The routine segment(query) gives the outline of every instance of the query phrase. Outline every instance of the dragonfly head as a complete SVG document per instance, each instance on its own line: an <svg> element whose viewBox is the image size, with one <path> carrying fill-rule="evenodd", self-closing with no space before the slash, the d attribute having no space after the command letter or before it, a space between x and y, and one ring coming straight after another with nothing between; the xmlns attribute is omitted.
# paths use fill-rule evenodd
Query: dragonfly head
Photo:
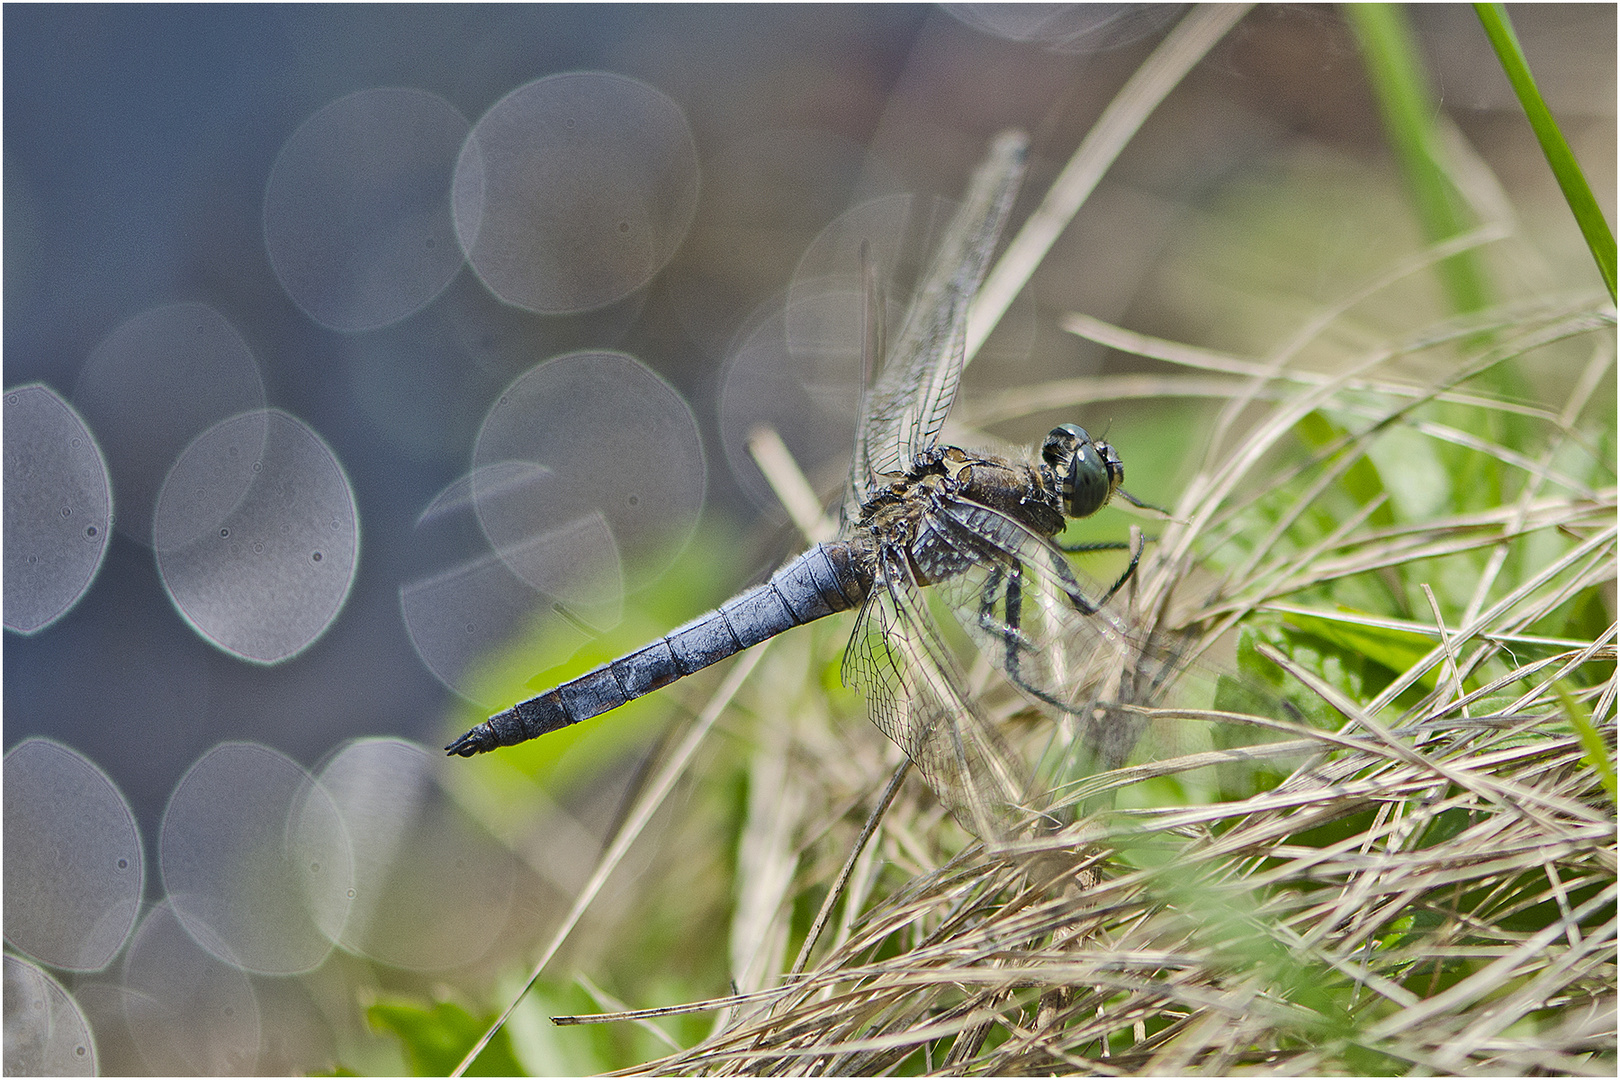
<svg viewBox="0 0 1620 1080"><path fill-rule="evenodd" d="M1089 516L1103 507L1124 479L1123 464L1116 451L1105 441L1095 440L1082 428L1073 424L1064 424L1051 430L1042 445L1042 459L1054 471L1065 515L1077 518Z"/></svg>

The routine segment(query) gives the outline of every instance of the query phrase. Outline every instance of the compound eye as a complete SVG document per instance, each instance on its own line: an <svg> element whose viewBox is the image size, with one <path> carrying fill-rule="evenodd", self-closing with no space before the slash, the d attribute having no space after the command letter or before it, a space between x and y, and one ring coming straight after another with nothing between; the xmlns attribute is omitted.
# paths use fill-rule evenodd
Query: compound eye
<svg viewBox="0 0 1620 1080"><path fill-rule="evenodd" d="M1051 430L1043 443L1042 450L1043 460L1061 475L1067 470L1069 461L1074 453L1077 445L1090 441L1089 436L1083 428L1073 424L1063 424Z"/></svg>
<svg viewBox="0 0 1620 1080"><path fill-rule="evenodd" d="M1090 516L1107 503L1113 488L1113 481L1106 463L1088 435L1077 446L1061 483L1065 511L1068 516L1078 518Z"/></svg>

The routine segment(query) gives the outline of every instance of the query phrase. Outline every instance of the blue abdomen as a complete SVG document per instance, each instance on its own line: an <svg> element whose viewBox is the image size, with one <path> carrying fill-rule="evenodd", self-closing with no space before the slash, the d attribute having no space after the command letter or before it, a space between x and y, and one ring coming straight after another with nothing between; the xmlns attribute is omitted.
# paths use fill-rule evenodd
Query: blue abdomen
<svg viewBox="0 0 1620 1080"><path fill-rule="evenodd" d="M818 544L779 570L767 583L744 592L653 643L491 717L448 746L447 752L464 756L519 743L606 712L796 626L854 606L862 600L870 584L870 572L860 568L847 542Z"/></svg>

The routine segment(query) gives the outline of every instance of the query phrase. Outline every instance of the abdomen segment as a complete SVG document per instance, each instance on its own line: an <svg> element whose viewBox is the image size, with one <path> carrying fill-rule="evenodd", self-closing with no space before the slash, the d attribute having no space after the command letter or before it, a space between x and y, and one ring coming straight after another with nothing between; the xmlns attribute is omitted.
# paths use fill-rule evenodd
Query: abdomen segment
<svg viewBox="0 0 1620 1080"><path fill-rule="evenodd" d="M516 744L606 712L796 626L854 606L862 600L870 583L870 571L860 569L847 541L816 545L779 570L767 583L747 591L653 643L495 715L446 747L449 754L466 756Z"/></svg>

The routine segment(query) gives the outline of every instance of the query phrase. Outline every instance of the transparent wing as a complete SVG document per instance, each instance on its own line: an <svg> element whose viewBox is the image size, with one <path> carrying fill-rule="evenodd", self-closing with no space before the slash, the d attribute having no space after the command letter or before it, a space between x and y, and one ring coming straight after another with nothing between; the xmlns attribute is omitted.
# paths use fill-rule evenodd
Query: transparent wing
<svg viewBox="0 0 1620 1080"><path fill-rule="evenodd" d="M963 680L929 613L903 553L890 547L880 554L880 573L859 616L843 661L843 681L864 693L873 722L908 755L943 803L963 826L987 841L1008 838L1016 831L1017 809L1026 793L1026 779L977 707L963 691Z"/></svg>
<svg viewBox="0 0 1620 1080"><path fill-rule="evenodd" d="M1165 682L1177 672L1177 658L1172 651L1146 640L1126 615L1123 601L1098 602L1107 590L1074 567L1068 556L1039 534L994 509L965 500L955 500L928 514L913 553L922 572L938 583L934 586L981 651L1029 698L1075 728L1074 746L1089 748L1096 768L1118 767L1129 753L1138 735L1134 722L1112 705L1155 703Z"/></svg>
<svg viewBox="0 0 1620 1080"><path fill-rule="evenodd" d="M862 380L854 449L841 515L842 524L846 532L857 519L871 483L867 450L868 440L867 422L873 390L873 374L884 366L886 344L885 299L878 270L868 244L863 243L861 251L863 292L862 333Z"/></svg>
<svg viewBox="0 0 1620 1080"><path fill-rule="evenodd" d="M854 519L875 475L908 470L918 452L932 444L953 402L961 372L969 306L984 275L1022 177L1028 141L1022 132L1010 131L997 136L986 161L977 169L963 203L953 218L914 297L896 341L864 403L857 435L845 516Z"/></svg>
<svg viewBox="0 0 1620 1080"><path fill-rule="evenodd" d="M1099 603L1108 590L1076 568L1071 558L1047 539L996 510L958 497L938 504L923 516L911 553L921 575L983 653L1028 700L1040 706L1057 724L1023 729L1047 744L1026 801L1039 795L1042 814L1061 816L1066 796L1084 786L1078 782L1126 764L1128 759L1165 762L1203 749L1225 755L1217 769L1192 784L1222 784L1223 769L1286 768L1282 762L1303 760L1303 750L1259 750L1260 744L1289 741L1277 730L1232 719L1239 714L1298 724L1321 704L1289 691L1288 680L1262 681L1252 672L1215 669L1192 658L1193 636L1170 628L1145 626L1124 594Z"/></svg>

